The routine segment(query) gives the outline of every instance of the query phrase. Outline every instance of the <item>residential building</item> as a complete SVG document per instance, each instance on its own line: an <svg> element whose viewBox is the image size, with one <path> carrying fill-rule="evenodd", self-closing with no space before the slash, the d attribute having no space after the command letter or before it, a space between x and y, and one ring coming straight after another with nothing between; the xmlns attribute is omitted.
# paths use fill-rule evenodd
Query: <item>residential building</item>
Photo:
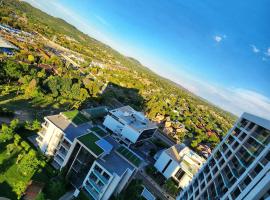
<svg viewBox="0 0 270 200"><path fill-rule="evenodd" d="M42 124L43 128L39 133L39 136L37 140L40 147L43 152L48 155L53 156L53 166L58 169L65 169L67 172L67 178L72 185L76 188L75 192L75 196L82 192L91 199L100 200L108 200L112 194L118 194L128 183L142 162L141 158L127 147L120 144L102 127L91 124L90 119L86 117L81 112L75 111L71 111L45 117L45 123Z"/></svg>
<svg viewBox="0 0 270 200"><path fill-rule="evenodd" d="M71 146L75 139L75 138L88 133L92 126L88 119L81 114L80 112L76 111L71 111L69 112L64 112L57 115L53 115L45 117L45 121L42 125L42 128L40 132L38 132L37 142L42 152L49 156L53 156L53 164L58 170L62 167L64 160ZM70 114L74 115L72 120L69 118Z"/></svg>
<svg viewBox="0 0 270 200"><path fill-rule="evenodd" d="M190 149L183 144L177 144L163 151L157 159L154 165L157 170L161 173L163 174L166 179L172 178L177 182L179 187L183 188L188 185L194 175L200 168L204 162L205 160Z"/></svg>
<svg viewBox="0 0 270 200"><path fill-rule="evenodd" d="M269 199L270 195L270 143L270 121L247 113L244 113L213 152L199 172L194 177L192 181L180 194L176 200L197 199L210 199L233 200L243 200L241 199L254 200Z"/></svg>
<svg viewBox="0 0 270 200"><path fill-rule="evenodd" d="M120 140L128 145L133 144L137 142L142 141L149 138L153 136L153 135L157 129L157 126L144 116L143 113L135 111L134 109L129 106L126 106L119 108L109 111L108 115L105 118L103 125L109 130L117 136L116 140Z"/></svg>

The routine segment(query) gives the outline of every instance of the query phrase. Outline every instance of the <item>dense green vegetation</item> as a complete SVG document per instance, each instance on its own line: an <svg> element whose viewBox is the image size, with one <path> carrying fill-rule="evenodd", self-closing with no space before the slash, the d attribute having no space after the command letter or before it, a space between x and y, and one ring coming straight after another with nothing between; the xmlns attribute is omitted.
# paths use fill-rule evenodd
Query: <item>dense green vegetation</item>
<svg viewBox="0 0 270 200"><path fill-rule="evenodd" d="M44 199L44 197L56 200L66 192L65 188L66 184L63 176L57 174L57 173L48 163L48 159L39 152L34 149L32 145L28 142L26 138L33 135L40 127L40 123L36 120L32 122L25 122L24 124L20 124L16 118L8 125L3 123L0 132L0 196L6 197L12 199L20 199L24 193L31 180L38 181L44 183L46 187L41 195L39 195L38 199Z"/></svg>
<svg viewBox="0 0 270 200"><path fill-rule="evenodd" d="M74 108L81 108L89 105L103 104L110 105L116 100L124 105L128 104L137 109L145 111L150 119L161 122L161 129L166 121L174 122L171 127L173 137L185 142L195 148L201 143L206 143L213 147L217 145L223 135L228 131L235 119L232 115L208 103L187 91L180 86L157 75L132 58L126 57L78 30L73 26L60 19L48 15L24 2L13 0L5 0L0 10L0 22L22 30L36 33L35 37L40 37L34 45L19 44L24 48L12 58L6 59L1 63L0 76L2 87L0 92L5 93L13 98L19 98L20 102L31 102L32 106L37 106L63 110ZM80 69L71 68L57 55L44 56L39 50L46 48L46 42L42 42L40 34L50 39L55 38L56 43L74 51L84 58L84 62L81 65ZM52 66L58 73L50 73L37 67L40 63ZM102 63L105 67L96 66L88 67L91 61ZM184 131L177 131L180 124L184 126ZM5 87L12 88L8 92ZM5 106L12 109L12 106ZM12 96L16 93L16 97Z"/></svg>

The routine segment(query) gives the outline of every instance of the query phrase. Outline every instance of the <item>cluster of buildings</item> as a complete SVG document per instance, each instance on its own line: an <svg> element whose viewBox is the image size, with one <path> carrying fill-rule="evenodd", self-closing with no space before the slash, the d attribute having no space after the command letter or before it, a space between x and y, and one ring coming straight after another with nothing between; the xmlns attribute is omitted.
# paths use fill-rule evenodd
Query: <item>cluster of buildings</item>
<svg viewBox="0 0 270 200"><path fill-rule="evenodd" d="M53 157L52 165L58 169L67 171L67 178L75 189L74 196L76 196L83 191L90 199L101 200L107 200L113 195L119 194L128 184L138 171L145 167L147 161L130 148L134 144L139 144L152 137L157 130L157 126L146 118L142 113L136 111L127 105L110 111L105 108L98 108L75 111L64 112L57 115L47 116L37 139L38 145L45 154ZM270 121L245 113L229 132L207 160L201 157L183 144L178 144L158 152L155 156L156 160L153 164L159 173L163 175L165 179L172 179L181 190L176 200L203 199L222 199L226 200L239 199L262 199L270 196L270 156L269 151L270 129ZM156 194L151 194L145 187L142 194L154 200ZM95 116L103 117L103 123L98 125L94 121ZM102 115L97 111L102 109Z"/></svg>

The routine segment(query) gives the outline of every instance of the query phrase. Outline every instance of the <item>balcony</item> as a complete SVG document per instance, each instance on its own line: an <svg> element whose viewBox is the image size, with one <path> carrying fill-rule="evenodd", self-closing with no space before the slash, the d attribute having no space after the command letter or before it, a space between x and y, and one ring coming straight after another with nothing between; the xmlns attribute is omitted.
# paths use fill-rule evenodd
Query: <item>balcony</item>
<svg viewBox="0 0 270 200"><path fill-rule="evenodd" d="M108 182L108 180L96 170L93 170L93 172L99 179L99 181L100 179L103 184L107 184Z"/></svg>
<svg viewBox="0 0 270 200"><path fill-rule="evenodd" d="M98 193L102 193L102 188L97 185L93 180L89 178L88 181L91 185Z"/></svg>
<svg viewBox="0 0 270 200"><path fill-rule="evenodd" d="M42 130L38 132L38 135L42 137L44 137L46 133L46 130L44 129L40 129Z"/></svg>
<svg viewBox="0 0 270 200"><path fill-rule="evenodd" d="M91 196L92 197L96 200L100 198L99 197L98 193L94 190L93 191L93 187L92 189L89 185L86 184L84 187L86 190Z"/></svg>
<svg viewBox="0 0 270 200"><path fill-rule="evenodd" d="M64 160L59 156L57 154L54 158L54 162L55 160L61 167Z"/></svg>
<svg viewBox="0 0 270 200"><path fill-rule="evenodd" d="M42 143L43 139L41 136L38 136L36 139L36 140L39 144Z"/></svg>
<svg viewBox="0 0 270 200"><path fill-rule="evenodd" d="M47 129L49 124L48 125L48 121L47 123L46 121L42 123L41 126L46 129Z"/></svg>

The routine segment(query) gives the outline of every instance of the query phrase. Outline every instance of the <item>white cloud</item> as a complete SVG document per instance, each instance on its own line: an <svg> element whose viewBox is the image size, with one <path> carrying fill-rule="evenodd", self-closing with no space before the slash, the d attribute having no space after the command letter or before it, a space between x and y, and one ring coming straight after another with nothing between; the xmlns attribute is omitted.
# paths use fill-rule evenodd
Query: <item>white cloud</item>
<svg viewBox="0 0 270 200"><path fill-rule="evenodd" d="M250 45L252 49L253 52L256 53L260 52L260 50L254 45Z"/></svg>
<svg viewBox="0 0 270 200"><path fill-rule="evenodd" d="M268 47L267 51L265 53L266 56L270 56L270 47Z"/></svg>
<svg viewBox="0 0 270 200"><path fill-rule="evenodd" d="M200 80L191 76L185 72L173 77L173 80L189 90L195 94L204 98L208 100L218 106L239 116L244 112L252 113L261 117L270 119L270 98L263 95L257 92L248 89L242 88L227 88L220 86L215 85L204 80Z"/></svg>
<svg viewBox="0 0 270 200"><path fill-rule="evenodd" d="M214 40L219 43L220 42L222 41L223 37L221 36L216 35L215 37L214 35Z"/></svg>

